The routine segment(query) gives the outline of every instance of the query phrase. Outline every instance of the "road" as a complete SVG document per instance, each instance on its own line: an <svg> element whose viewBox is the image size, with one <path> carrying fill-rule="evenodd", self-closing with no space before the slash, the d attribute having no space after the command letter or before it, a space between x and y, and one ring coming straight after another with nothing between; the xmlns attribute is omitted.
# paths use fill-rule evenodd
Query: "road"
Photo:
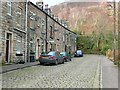
<svg viewBox="0 0 120 90"><path fill-rule="evenodd" d="M105 70L101 70L102 63L101 61L105 59L106 59L106 57L97 55L86 55L83 57L77 58L73 58L72 61L68 62L65 62L65 64L53 65L39 65L26 68L12 71L8 72L2 74L2 87L5 88L100 88L100 87L104 85L102 85L104 80L103 79L102 74L104 73L100 72Z"/></svg>

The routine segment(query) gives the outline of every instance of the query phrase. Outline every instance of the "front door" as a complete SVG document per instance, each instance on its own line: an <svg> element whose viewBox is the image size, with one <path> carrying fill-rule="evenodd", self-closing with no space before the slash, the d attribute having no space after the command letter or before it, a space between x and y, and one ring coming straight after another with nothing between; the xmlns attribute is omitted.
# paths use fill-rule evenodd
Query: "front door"
<svg viewBox="0 0 120 90"><path fill-rule="evenodd" d="M10 33L7 33L6 38L6 62L9 62L10 57L10 53L11 49L10 50L11 44L11 39L10 41L11 35Z"/></svg>

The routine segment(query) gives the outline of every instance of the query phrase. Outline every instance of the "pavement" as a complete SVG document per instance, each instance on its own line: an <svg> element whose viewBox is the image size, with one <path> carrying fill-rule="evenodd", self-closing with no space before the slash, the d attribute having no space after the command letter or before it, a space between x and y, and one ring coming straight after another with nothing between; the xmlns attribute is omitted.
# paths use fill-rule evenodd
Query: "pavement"
<svg viewBox="0 0 120 90"><path fill-rule="evenodd" d="M118 66L116 65L114 65L114 63L106 57L105 56L101 56L103 57L100 57L101 61L101 73L102 75L101 76L102 86L100 87L105 88L118 88L118 87L119 82L118 84L119 77L118 79L118 74L120 71L118 71Z"/></svg>
<svg viewBox="0 0 120 90"><path fill-rule="evenodd" d="M28 67L34 66L39 64L39 61L35 61L37 62L27 62L23 64L14 64L2 66L1 65L2 69L1 71L0 69L0 74L3 73L15 70L20 69L22 69Z"/></svg>

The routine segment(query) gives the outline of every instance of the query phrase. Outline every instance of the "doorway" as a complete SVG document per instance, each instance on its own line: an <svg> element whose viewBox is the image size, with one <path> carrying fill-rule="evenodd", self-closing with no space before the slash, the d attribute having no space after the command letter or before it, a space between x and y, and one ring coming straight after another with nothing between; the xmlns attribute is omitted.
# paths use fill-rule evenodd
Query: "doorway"
<svg viewBox="0 0 120 90"><path fill-rule="evenodd" d="M40 58L39 57L39 53L40 55L39 51L40 53L39 48L39 39L37 39L36 48L36 59Z"/></svg>
<svg viewBox="0 0 120 90"><path fill-rule="evenodd" d="M11 35L12 34L8 33L6 35L6 62L9 62L10 58L11 46Z"/></svg>

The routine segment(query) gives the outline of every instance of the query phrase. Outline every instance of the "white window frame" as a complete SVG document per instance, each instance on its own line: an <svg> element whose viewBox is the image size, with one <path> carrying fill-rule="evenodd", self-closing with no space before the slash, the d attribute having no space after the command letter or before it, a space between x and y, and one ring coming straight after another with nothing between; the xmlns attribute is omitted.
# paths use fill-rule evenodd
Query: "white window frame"
<svg viewBox="0 0 120 90"><path fill-rule="evenodd" d="M20 21L19 21L17 17L17 22L17 23L20 27L22 24L22 8L19 8L19 11L17 11L17 16L18 17L19 14Z"/></svg>
<svg viewBox="0 0 120 90"><path fill-rule="evenodd" d="M21 54L22 52L22 37L18 36L16 42L16 54ZM18 42L20 45L19 46L19 50L18 48L17 44L18 46Z"/></svg>
<svg viewBox="0 0 120 90"><path fill-rule="evenodd" d="M32 19L32 27L30 28L34 29L35 27L35 18L36 14L34 12L30 11L31 16L30 17L31 21Z"/></svg>
<svg viewBox="0 0 120 90"><path fill-rule="evenodd" d="M65 35L63 33L63 41L65 41Z"/></svg>
<svg viewBox="0 0 120 90"><path fill-rule="evenodd" d="M8 0L7 3L7 14L11 16L13 14L11 13L12 9L11 11L12 7L11 8L12 5L11 0ZM9 10L9 11L8 12L8 10Z"/></svg>
<svg viewBox="0 0 120 90"><path fill-rule="evenodd" d="M31 49L30 53L32 51L33 52L34 51L33 46L34 42L32 41L34 40L30 41L30 51ZM31 46L32 44L32 48Z"/></svg>
<svg viewBox="0 0 120 90"><path fill-rule="evenodd" d="M29 41L30 47L30 49L33 53L34 49L33 47L34 45L34 35L35 31L31 29L30 32L30 43ZM32 48L31 46L32 44Z"/></svg>

